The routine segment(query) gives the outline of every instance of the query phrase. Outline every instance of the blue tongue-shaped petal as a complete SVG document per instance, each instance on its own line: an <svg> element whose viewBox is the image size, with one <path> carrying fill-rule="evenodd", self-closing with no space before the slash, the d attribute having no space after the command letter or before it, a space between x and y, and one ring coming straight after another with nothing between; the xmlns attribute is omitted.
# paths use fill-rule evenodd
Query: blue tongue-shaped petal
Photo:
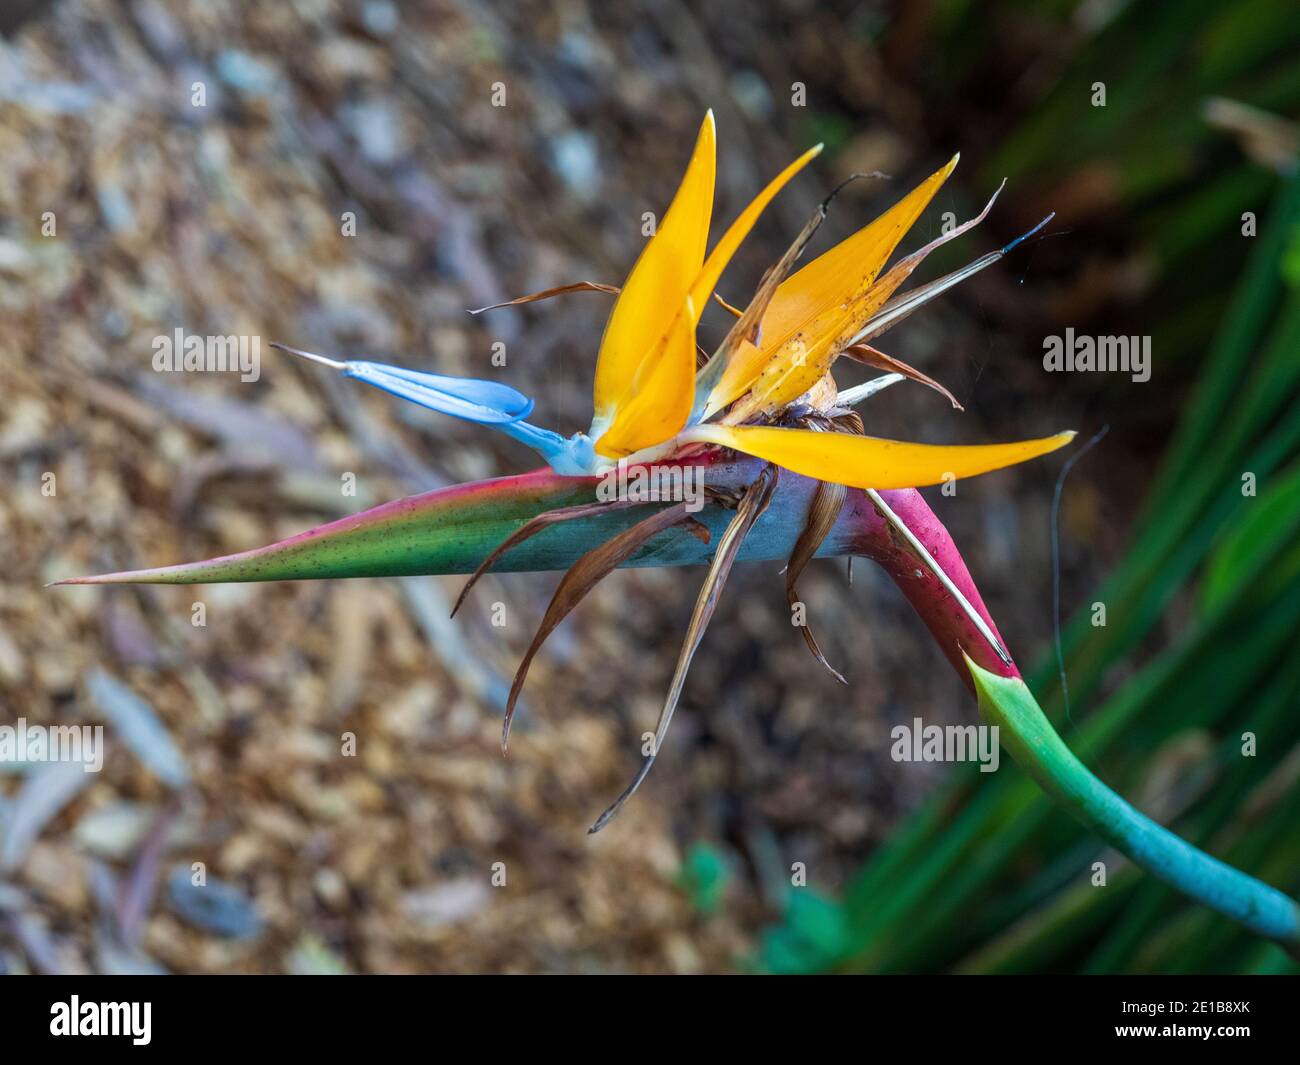
<svg viewBox="0 0 1300 1065"><path fill-rule="evenodd" d="M480 424L509 424L526 417L534 408L534 401L520 392L502 383L426 373L369 361L339 361L278 344L274 346L339 370L345 376L359 380L427 408Z"/></svg>
<svg viewBox="0 0 1300 1065"><path fill-rule="evenodd" d="M513 422L528 416L534 408L534 401L520 392L504 384L476 379L459 378L420 372L366 361L349 361L344 365L343 374L428 408L467 420L485 424L496 424Z"/></svg>

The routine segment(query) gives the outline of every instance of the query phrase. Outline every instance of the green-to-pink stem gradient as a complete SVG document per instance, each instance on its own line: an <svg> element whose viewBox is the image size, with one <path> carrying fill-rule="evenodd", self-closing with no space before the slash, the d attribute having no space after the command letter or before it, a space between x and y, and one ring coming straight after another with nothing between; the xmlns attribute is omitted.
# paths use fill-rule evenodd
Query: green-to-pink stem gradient
<svg viewBox="0 0 1300 1065"><path fill-rule="evenodd" d="M73 579L59 583L94 584L135 583L188 584L470 573L510 534L539 513L597 500L598 478L562 477L547 470L449 487L390 502L261 548L195 563ZM1014 666L1004 663L952 595L893 530L863 492L850 489L840 517L818 551L818 557L856 555L874 560L886 570L921 616L964 683L971 684L962 653L998 675L1018 676ZM554 525L511 549L493 567L499 572L567 569L583 553L640 520L661 504L650 503ZM741 547L740 560L787 560L806 519L817 483L783 470L771 503ZM916 490L899 490L880 493L993 630L997 631L949 534ZM679 527L653 539L626 564L642 568L705 564L734 511L709 503L694 516L713 534L709 544ZM762 464L755 459L736 462L705 461L696 467L710 491L735 493L754 480Z"/></svg>

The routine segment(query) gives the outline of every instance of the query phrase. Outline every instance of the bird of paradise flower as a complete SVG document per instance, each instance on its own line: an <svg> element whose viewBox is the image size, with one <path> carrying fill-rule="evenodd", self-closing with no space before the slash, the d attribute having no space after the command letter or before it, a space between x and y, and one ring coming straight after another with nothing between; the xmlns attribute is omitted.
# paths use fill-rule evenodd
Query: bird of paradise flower
<svg viewBox="0 0 1300 1065"><path fill-rule="evenodd" d="M1071 440L1072 433L1002 445L939 447L867 438L855 404L909 377L952 397L940 384L871 346L870 341L948 288L995 262L1036 230L946 276L898 296L897 289L934 248L977 224L989 210L884 270L884 263L953 169L956 158L873 222L791 276L792 267L827 211L827 199L740 311L713 292L725 266L770 199L820 151L814 148L777 175L705 257L715 171L715 130L707 115L680 191L622 289L584 281L509 301L517 305L572 291L593 290L617 294L597 361L592 429L567 438L525 422L533 402L505 384L439 376L368 361L339 361L297 352L418 404L499 429L539 451L553 469L453 487L386 504L264 547L200 562L65 579L56 584L196 583L473 572L456 607L480 575L504 556L506 568L544 568L570 562L517 673L507 704L503 744L528 667L542 641L595 584L619 565L709 563L649 754L634 780L588 831L603 827L644 779L660 749L693 656L741 545L756 558L787 556L786 595L793 606L798 575L824 543L830 554L867 554L895 579L976 695L983 719L999 726L1004 744L1035 781L1079 820L1150 873L1300 957L1300 903L1199 850L1140 813L1086 769L1057 734L1005 650L952 541L914 488L985 472L1045 454ZM587 520L638 502L592 496L592 477L629 462L704 473L710 509L697 520L683 502L631 523ZM738 318L713 355L698 354L695 336L701 310L711 297ZM858 387L837 391L830 368L842 355L889 372ZM561 545L537 534L565 521L575 534ZM806 624L802 635L813 654L831 669ZM782 469L794 472L788 489L776 490ZM664 535L683 528L703 543ZM759 518L771 502L774 516L766 530ZM608 523L623 529L605 540Z"/></svg>
<svg viewBox="0 0 1300 1065"><path fill-rule="evenodd" d="M493 306L514 306L584 289L617 293L596 360L592 428L567 438L525 421L534 406L527 396L499 382L450 378L367 361L339 361L288 347L284 348L425 407L498 429L539 452L561 476L603 475L620 464L687 463L724 448L764 460L760 473L745 490L719 502L736 510L713 553L650 749L634 781L591 827L601 829L645 779L668 730L689 666L744 538L770 500L781 469L819 481L812 508L786 571L787 597L796 602L795 581L837 518L849 487L861 488L948 588L1001 658L1011 661L993 632L877 493L881 490L919 487L996 470L1048 453L1071 441L1073 432L1000 445L938 446L868 437L853 406L884 388L908 378L939 390L958 408L953 394L918 370L874 348L870 342L940 293L999 259L1050 219L1011 243L953 273L899 296L898 288L936 247L962 234L984 218L998 194L973 218L884 270L887 260L958 163L956 156L879 217L793 274L791 270L826 214L829 197L763 278L744 310L731 307L714 292L724 269L767 205L822 149L818 144L790 164L749 204L706 255L716 172L716 127L710 111L701 126L688 167L669 209L621 288L589 282L566 285ZM597 582L661 531L679 524L707 537L681 504L655 513L579 559L564 577L519 668L507 704L502 737L503 750L529 665L545 638ZM622 505L618 501L561 508L529 521L489 555L469 580L455 608L482 573L511 548L550 525ZM737 319L713 354L705 356L697 346L697 327L710 298L727 308ZM841 356L887 371L886 375L844 392L837 389L830 370ZM842 682L806 625L802 632L811 652Z"/></svg>

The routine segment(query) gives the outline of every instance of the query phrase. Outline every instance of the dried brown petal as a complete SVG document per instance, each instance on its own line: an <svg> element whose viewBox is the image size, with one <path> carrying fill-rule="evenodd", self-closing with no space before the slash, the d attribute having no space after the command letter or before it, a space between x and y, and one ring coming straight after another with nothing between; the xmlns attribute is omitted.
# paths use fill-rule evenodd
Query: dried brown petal
<svg viewBox="0 0 1300 1065"><path fill-rule="evenodd" d="M560 295L582 291L593 291L611 294L619 294L620 287L589 281L584 281L556 287L468 311L473 316L491 310L523 305L551 298Z"/></svg>
<svg viewBox="0 0 1300 1065"><path fill-rule="evenodd" d="M843 354L863 364L891 372L899 373L912 380L930 387L946 397L955 409L964 410L963 406L947 388L911 365L884 353L866 344L855 344L845 349Z"/></svg>
<svg viewBox="0 0 1300 1065"><path fill-rule="evenodd" d="M455 617L473 586L507 551L554 524L621 509L638 504L633 500L620 500L616 501L580 504L544 512L528 521L499 544L480 564L464 585L451 611L451 617Z"/></svg>
<svg viewBox="0 0 1300 1065"><path fill-rule="evenodd" d="M785 571L785 587L788 604L792 612L799 601L796 588L797 580L835 523L847 496L847 486L826 482L819 482L811 504L806 524L794 546ZM847 683L844 677L830 665L820 648L806 619L800 627L807 646L816 659L841 683Z"/></svg>
<svg viewBox="0 0 1300 1065"><path fill-rule="evenodd" d="M506 751L515 706L534 656L547 637L597 583L644 545L649 539L675 525L692 520L691 533L698 536L699 532L687 511L687 504L683 502L659 511L634 525L580 557L563 576L516 673L508 699L502 735L502 749Z"/></svg>
<svg viewBox="0 0 1300 1065"><path fill-rule="evenodd" d="M777 467L768 464L742 496L736 512L720 540L699 594L658 724L653 748L629 786L600 816L588 831L592 833L598 832L612 819L645 779L656 758L680 698L685 679L695 652L715 611L718 600L746 535L769 504L779 476Z"/></svg>

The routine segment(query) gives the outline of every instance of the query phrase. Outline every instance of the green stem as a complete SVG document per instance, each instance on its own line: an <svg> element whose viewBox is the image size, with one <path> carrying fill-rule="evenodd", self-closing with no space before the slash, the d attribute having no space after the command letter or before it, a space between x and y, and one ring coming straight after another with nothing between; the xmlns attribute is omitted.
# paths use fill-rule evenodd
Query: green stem
<svg viewBox="0 0 1300 1065"><path fill-rule="evenodd" d="M1001 743L1040 786L1085 825L1140 866L1184 894L1211 907L1258 934L1277 942L1300 958L1300 905L1283 893L1201 851L1139 812L1089 771L1063 742L1022 680L990 673L967 659L984 719L999 728Z"/></svg>

